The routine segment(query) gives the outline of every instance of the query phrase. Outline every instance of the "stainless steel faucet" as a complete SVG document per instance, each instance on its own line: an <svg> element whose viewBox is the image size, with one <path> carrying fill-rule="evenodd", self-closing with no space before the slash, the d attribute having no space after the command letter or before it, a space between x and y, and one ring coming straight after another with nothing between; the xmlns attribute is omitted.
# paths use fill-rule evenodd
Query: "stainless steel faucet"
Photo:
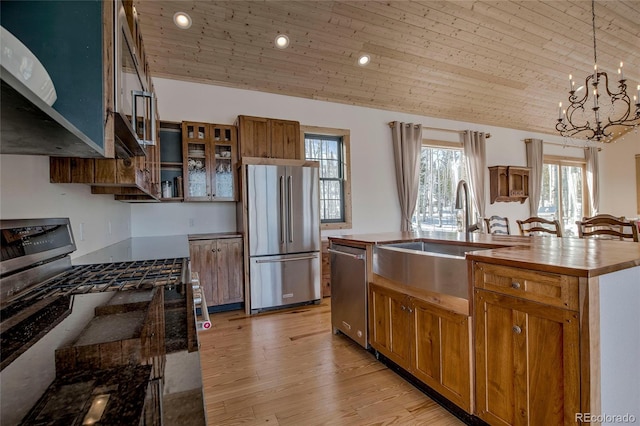
<svg viewBox="0 0 640 426"><path fill-rule="evenodd" d="M479 229L478 224L471 224L471 217L470 200L468 184L465 180L459 180L456 191L455 209L464 209L464 232L467 239L469 239L470 233L475 230ZM461 193L461 188L464 196L464 207L462 206Z"/></svg>

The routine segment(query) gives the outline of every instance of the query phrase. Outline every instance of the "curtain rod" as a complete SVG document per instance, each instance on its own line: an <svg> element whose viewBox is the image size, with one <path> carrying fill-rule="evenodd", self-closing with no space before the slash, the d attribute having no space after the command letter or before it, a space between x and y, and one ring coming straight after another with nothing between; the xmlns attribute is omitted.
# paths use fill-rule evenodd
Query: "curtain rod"
<svg viewBox="0 0 640 426"><path fill-rule="evenodd" d="M543 141L543 144L554 145L559 146L572 148L576 148L580 149L581 148L586 149L591 147L588 146L581 146L577 145L565 144L555 142L551 142ZM527 143L532 140L531 138L530 138L523 139L524 142ZM602 147L597 147L598 151L602 151Z"/></svg>
<svg viewBox="0 0 640 426"><path fill-rule="evenodd" d="M424 126L421 128L428 130L441 131L445 132L449 132L461 134L465 132L465 130L457 130L442 128L432 127L428 127ZM486 133L485 136L487 139L491 137L491 133ZM388 125L393 128L395 122L389 122Z"/></svg>

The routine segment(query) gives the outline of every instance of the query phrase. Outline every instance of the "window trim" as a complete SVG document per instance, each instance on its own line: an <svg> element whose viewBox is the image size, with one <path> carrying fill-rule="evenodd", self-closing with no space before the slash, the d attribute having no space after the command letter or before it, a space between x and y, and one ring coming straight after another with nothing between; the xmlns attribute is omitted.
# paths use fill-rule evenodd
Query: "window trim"
<svg viewBox="0 0 640 426"><path fill-rule="evenodd" d="M334 221L328 222L321 222L320 227L321 230L339 229L352 229L352 211L351 188L351 181L350 177L351 173L350 156L350 130L315 126L300 125L301 143L302 158L306 159L305 144L305 134L309 134L329 136L342 138L344 165L343 172L343 177L344 217L344 221L338 222Z"/></svg>

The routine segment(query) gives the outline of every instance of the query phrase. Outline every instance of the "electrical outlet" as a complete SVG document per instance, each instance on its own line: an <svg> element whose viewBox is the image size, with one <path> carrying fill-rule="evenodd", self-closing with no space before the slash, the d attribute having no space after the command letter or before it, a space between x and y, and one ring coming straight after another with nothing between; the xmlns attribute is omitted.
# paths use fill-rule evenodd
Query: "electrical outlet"
<svg viewBox="0 0 640 426"><path fill-rule="evenodd" d="M189 227L193 227L195 226L195 222L193 218L189 218Z"/></svg>

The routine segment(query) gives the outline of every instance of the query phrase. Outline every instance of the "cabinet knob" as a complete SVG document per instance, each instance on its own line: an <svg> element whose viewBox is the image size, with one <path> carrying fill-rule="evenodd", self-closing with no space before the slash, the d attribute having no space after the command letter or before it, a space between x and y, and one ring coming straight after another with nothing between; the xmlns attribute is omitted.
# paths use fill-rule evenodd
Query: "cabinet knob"
<svg viewBox="0 0 640 426"><path fill-rule="evenodd" d="M412 313L413 311L414 310L410 307L407 308L407 309L409 313Z"/></svg>
<svg viewBox="0 0 640 426"><path fill-rule="evenodd" d="M405 311L406 309L407 308L403 305L401 305L401 310Z"/></svg>
<svg viewBox="0 0 640 426"><path fill-rule="evenodd" d="M222 250L219 248L216 250L219 252Z"/></svg>
<svg viewBox="0 0 640 426"><path fill-rule="evenodd" d="M521 334L522 330L519 326L515 325L512 328L513 332L516 334Z"/></svg>
<svg viewBox="0 0 640 426"><path fill-rule="evenodd" d="M521 286L520 282L516 281L513 281L511 285L512 288L515 289L520 289L521 287Z"/></svg>

